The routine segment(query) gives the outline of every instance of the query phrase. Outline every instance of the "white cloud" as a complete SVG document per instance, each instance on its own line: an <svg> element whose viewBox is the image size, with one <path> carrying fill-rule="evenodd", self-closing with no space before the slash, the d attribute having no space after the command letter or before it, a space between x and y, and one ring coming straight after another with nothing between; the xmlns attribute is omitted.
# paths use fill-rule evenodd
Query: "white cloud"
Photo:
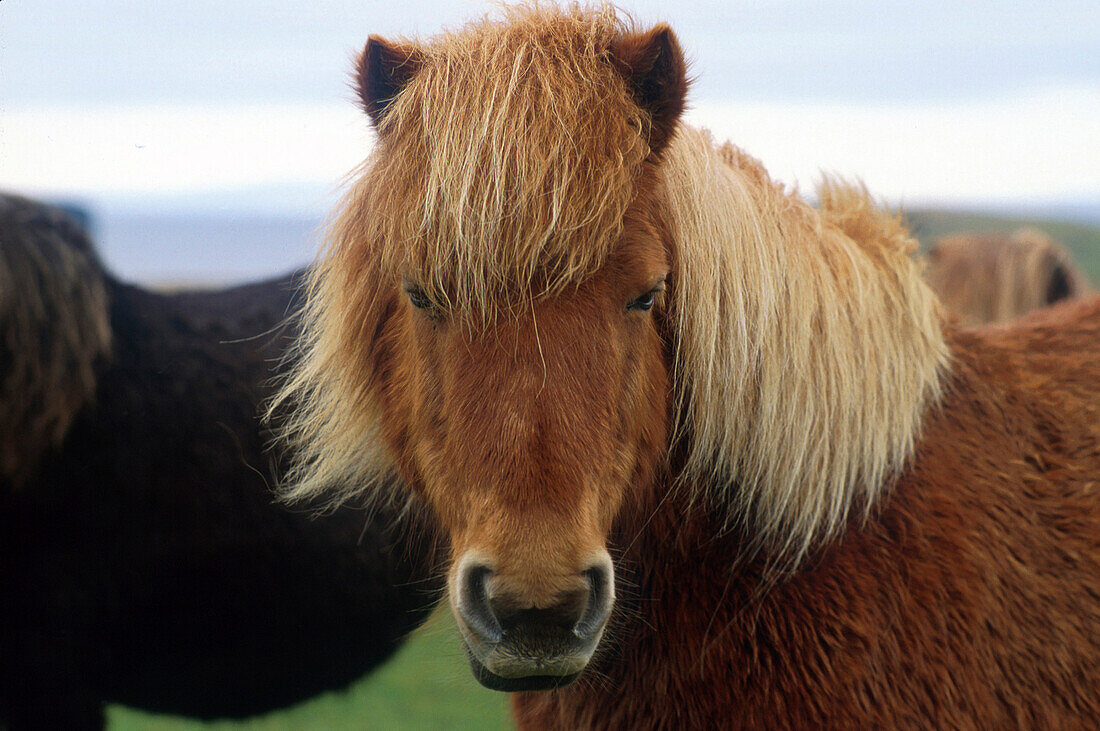
<svg viewBox="0 0 1100 731"><path fill-rule="evenodd" d="M184 194L290 183L332 187L368 152L370 135L366 118L350 104L328 106L259 104L215 106L173 105L115 107L95 109L49 108L7 110L0 119L0 184L10 189L92 196L101 195Z"/></svg>
<svg viewBox="0 0 1100 731"><path fill-rule="evenodd" d="M1096 126L1100 116L1100 88L1068 89L1051 88L999 100L930 105L783 104L701 104L688 115L691 120L711 128L717 137L729 139L761 159L774 177L810 189L823 171L861 178L875 194L892 200L952 202L994 201L1017 202L1040 199L1100 197L1100 139Z"/></svg>

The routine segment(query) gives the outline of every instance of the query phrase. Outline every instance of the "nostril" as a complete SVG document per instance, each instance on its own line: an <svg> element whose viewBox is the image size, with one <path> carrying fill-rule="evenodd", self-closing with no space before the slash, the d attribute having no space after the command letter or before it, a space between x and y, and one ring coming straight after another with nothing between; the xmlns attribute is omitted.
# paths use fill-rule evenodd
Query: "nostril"
<svg viewBox="0 0 1100 731"><path fill-rule="evenodd" d="M555 629L568 632L573 630L586 609L589 599L589 589L584 588L562 593L553 605L543 608L537 608L520 604L510 597L506 596L495 597L490 600L491 609L505 633L518 628L529 630L536 629Z"/></svg>
<svg viewBox="0 0 1100 731"><path fill-rule="evenodd" d="M461 579L460 590L459 612L470 630L481 637L485 641L492 643L500 642L502 635L502 629L491 607L486 588L486 582L492 571L484 566L471 566L466 568Z"/></svg>
<svg viewBox="0 0 1100 731"><path fill-rule="evenodd" d="M588 601L583 614L573 628L573 632L581 639L590 639L601 630L614 600L613 581L613 574L609 559L588 569L584 573L589 585Z"/></svg>

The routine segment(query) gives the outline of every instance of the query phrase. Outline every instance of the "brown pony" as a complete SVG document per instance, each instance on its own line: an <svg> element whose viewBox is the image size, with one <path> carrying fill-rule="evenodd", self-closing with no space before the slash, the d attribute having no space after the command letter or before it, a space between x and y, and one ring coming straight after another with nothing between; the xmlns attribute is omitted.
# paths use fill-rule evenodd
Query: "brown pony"
<svg viewBox="0 0 1100 731"><path fill-rule="evenodd" d="M928 281L943 303L968 326L1011 320L1028 312L1068 299L1083 298L1091 293L1086 277L1063 247L1036 229L1022 229L1010 234L962 234L945 237L934 243L929 253Z"/></svg>
<svg viewBox="0 0 1100 731"><path fill-rule="evenodd" d="M863 190L827 181L816 211L772 181L756 160L679 122L687 86L682 52L668 26L638 33L608 9L551 8L516 8L424 43L369 40L357 71L362 103L378 131L378 143L345 201L309 296L303 357L281 396L298 407L287 437L301 450L287 490L291 499L368 492L425 507L449 540L448 595L475 674L488 687L513 691L515 716L523 727L659 728L1078 725L1095 723L1100 706L1100 301L1059 309L1013 329L976 335L946 325L913 257L915 244L898 220L876 210Z"/></svg>

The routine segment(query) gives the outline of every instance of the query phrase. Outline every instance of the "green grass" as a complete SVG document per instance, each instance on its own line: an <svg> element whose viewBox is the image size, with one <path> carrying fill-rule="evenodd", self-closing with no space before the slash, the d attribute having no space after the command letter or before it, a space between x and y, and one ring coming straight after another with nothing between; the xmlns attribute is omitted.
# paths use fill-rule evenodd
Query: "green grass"
<svg viewBox="0 0 1100 731"><path fill-rule="evenodd" d="M1093 283L1100 284L1100 227L1054 220L1013 218L993 215L933 209L918 209L905 212L907 219L923 246L927 246L933 241L947 234L973 232L1010 232L1026 226L1039 229L1066 246Z"/></svg>
<svg viewBox="0 0 1100 731"><path fill-rule="evenodd" d="M343 692L329 693L292 708L242 722L219 722L204 724L174 717L148 714L119 706L110 707L108 715L110 731L182 731L201 728L276 731L295 729L510 729L506 695L484 689L474 681L462 653L460 641L448 611L440 609L388 664ZM915 210L905 212L916 234L924 246L943 235L971 231L1011 231L1024 226L1035 226L1067 246L1095 283L1100 283L1100 228L1049 220L1030 220L939 210Z"/></svg>
<svg viewBox="0 0 1100 731"><path fill-rule="evenodd" d="M487 730L511 728L506 694L487 690L475 681L464 658L458 633L447 610L439 609L422 629L416 632L394 658L371 675L341 692L330 692L292 708L243 721L220 721L206 724L172 716L150 714L120 706L108 708L108 730L113 731L192 731L196 729L245 729L249 731L287 731L305 729L322 729L336 731L356 729L416 730L470 729Z"/></svg>

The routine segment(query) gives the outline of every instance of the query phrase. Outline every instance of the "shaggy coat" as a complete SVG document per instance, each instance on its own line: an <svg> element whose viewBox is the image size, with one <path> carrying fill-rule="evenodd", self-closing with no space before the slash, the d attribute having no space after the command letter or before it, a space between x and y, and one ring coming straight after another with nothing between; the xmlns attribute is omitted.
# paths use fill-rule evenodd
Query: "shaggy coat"
<svg viewBox="0 0 1100 731"><path fill-rule="evenodd" d="M534 3L420 43L370 38L358 68L359 91L380 138L332 229L328 254L312 275L299 363L280 396L299 407L285 434L296 447L290 497L406 499L428 511L449 539L448 597L478 680L511 692L522 728L730 728L1083 727L1100 716L1100 299L1061 306L1007 328L969 333L951 325L925 281L910 232L858 187L826 180L816 210L781 186L749 155L678 122L687 86L683 54L667 26L640 33L608 9L551 8Z"/></svg>
<svg viewBox="0 0 1100 731"><path fill-rule="evenodd" d="M1041 232L1033 229L1023 229L1010 234L964 234L949 236L938 240L929 251L928 281L949 310L958 315L961 323L970 326L1007 321L1039 308L1065 300L1085 297L1092 293L1087 278L1064 248Z"/></svg>
<svg viewBox="0 0 1100 731"><path fill-rule="evenodd" d="M516 696L513 706L521 728L945 728L1086 728L1100 711L1100 480L1100 299L1030 315L1011 329L947 333L953 361L940 406L929 411L914 457L866 523L854 518L843 536L774 587L759 562L738 563L751 539L733 534L716 539L720 518L680 502L638 504L620 523L619 536L638 537L620 559L634 588L616 637L589 677L559 691Z"/></svg>
<svg viewBox="0 0 1100 731"><path fill-rule="evenodd" d="M347 684L386 659L425 617L433 601L424 545L386 529L393 516L347 508L319 519L278 506L271 491L275 472L257 416L287 334L278 328L293 300L301 275L221 291L161 295L123 284L102 271L84 234L61 212L23 199L3 196L0 200L0 308L3 460L0 497L0 726L7 728L93 729L103 724L103 703L116 702L151 710L206 718L259 714Z"/></svg>

